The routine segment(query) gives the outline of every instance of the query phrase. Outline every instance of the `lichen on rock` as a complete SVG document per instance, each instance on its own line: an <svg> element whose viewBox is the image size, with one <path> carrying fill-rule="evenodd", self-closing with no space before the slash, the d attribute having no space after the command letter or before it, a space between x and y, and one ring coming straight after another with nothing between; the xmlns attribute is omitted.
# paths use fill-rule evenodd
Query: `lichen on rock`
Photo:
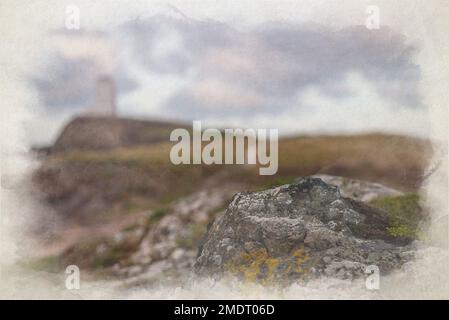
<svg viewBox="0 0 449 320"><path fill-rule="evenodd" d="M235 276L246 281L254 281L264 284L273 282L280 283L290 283L294 281L306 281L312 278L323 276L350 279L363 275L367 265L377 265L382 273L387 273L400 266L410 258L413 246L411 238L391 233L394 221L386 212L350 198L343 197L337 187L326 183L319 178L309 177L299 179L294 183L258 192L247 192L235 194L225 213L217 218L207 232L194 267L196 274L218 278L228 275Z"/></svg>

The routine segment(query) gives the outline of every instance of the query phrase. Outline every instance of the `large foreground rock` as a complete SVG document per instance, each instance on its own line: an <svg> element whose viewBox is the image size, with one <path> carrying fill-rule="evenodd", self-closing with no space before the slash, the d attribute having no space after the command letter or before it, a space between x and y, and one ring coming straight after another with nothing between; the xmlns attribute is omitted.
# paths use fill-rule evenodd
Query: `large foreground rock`
<svg viewBox="0 0 449 320"><path fill-rule="evenodd" d="M411 257L413 252L409 240L393 236L388 229L391 224L388 214L352 199L343 197L336 186L331 185L318 178L300 178L296 183L258 192L236 194L224 214L218 218L209 229L199 253L194 269L198 275L219 277L229 274L252 281L266 282L275 281L288 281L325 276L348 279L363 275L368 265L376 265L383 274L399 267Z"/></svg>

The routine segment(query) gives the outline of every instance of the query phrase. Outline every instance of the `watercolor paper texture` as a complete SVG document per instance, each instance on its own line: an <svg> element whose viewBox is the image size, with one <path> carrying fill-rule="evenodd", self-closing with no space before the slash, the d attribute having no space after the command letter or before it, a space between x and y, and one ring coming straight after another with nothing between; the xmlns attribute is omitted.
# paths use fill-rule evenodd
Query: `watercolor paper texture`
<svg viewBox="0 0 449 320"><path fill-rule="evenodd" d="M449 299L448 204L448 170L449 3L443 0L315 1L14 1L1 0L0 5L0 98L1 125L0 298L153 298L170 299L223 298L356 299L411 298ZM338 252L337 237L347 250L357 250L356 241L367 241L372 248L363 260ZM233 213L247 217L228 234L217 229ZM312 201L289 191L307 183L303 191ZM187 141L176 140L178 132L186 133ZM337 188L339 196L330 197L332 188ZM247 239L241 247L236 239ZM217 243L228 246L221 252Z"/></svg>

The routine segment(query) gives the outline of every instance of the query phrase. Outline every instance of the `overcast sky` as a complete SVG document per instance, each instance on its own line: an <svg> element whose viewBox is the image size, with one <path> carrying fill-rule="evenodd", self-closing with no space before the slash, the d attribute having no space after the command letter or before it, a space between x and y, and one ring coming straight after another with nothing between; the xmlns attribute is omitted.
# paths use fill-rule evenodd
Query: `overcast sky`
<svg viewBox="0 0 449 320"><path fill-rule="evenodd" d="M348 133L372 131L382 131L426 136L429 132L428 107L423 96L423 69L417 58L422 50L423 43L411 37L391 19L392 7L380 5L381 27L377 31L365 28L367 2L356 5L350 0L340 7L331 1L320 7L308 1L296 2L286 1L277 6L270 2L242 2L241 12L234 6L211 6L208 2L173 3L144 7L140 1L131 9L117 3L91 6L80 0L81 30L68 30L54 21L40 32L47 45L41 53L40 60L29 73L29 83L36 91L39 103L38 111L28 126L30 143L47 143L53 139L65 121L89 107L93 102L95 79L100 75L108 74L116 81L118 89L118 107L120 115L131 117L171 119L185 121L202 120L209 126L233 126L261 128L278 128L281 134L306 133Z"/></svg>

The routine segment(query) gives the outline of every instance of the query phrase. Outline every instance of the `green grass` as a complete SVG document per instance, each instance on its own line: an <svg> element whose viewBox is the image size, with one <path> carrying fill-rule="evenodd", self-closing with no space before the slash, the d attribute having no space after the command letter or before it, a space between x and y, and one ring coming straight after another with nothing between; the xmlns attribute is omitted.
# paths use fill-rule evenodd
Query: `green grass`
<svg viewBox="0 0 449 320"><path fill-rule="evenodd" d="M287 184L291 184L297 177L289 176L280 176L282 177L277 177L265 183L261 189L266 190L264 189L269 189L283 185Z"/></svg>
<svg viewBox="0 0 449 320"><path fill-rule="evenodd" d="M82 268L95 271L102 270L111 267L116 264L121 264L129 258L130 254L134 252L140 242L140 238L129 238L120 243L116 243L113 238L104 237L100 238L92 239L87 239L82 242L78 243L63 254L61 258L65 265L75 264ZM133 231L134 227L128 228L128 232ZM100 251L99 249L101 245L102 249Z"/></svg>
<svg viewBox="0 0 449 320"><path fill-rule="evenodd" d="M412 191L416 190L416 182L426 165L432 150L429 144L423 140L401 136L378 134L367 134L363 135L343 136L307 136L284 139L279 141L279 168L278 175L285 176L303 176L315 174L319 172L376 182L404 190Z"/></svg>
<svg viewBox="0 0 449 320"><path fill-rule="evenodd" d="M126 257L123 251L116 247L109 247L101 254L96 255L94 260L93 263L93 268L96 269L101 269L109 267L119 262Z"/></svg>
<svg viewBox="0 0 449 320"><path fill-rule="evenodd" d="M368 134L349 136L305 136L281 139L279 143L279 169L276 177L287 181L291 177L304 176L322 172L377 182L407 190L416 190L415 184L427 162L432 150L426 141L418 139L400 136L377 134ZM141 170L145 172L165 172L178 177L181 186L186 178L189 182L194 178L212 173L224 168L228 170L240 166L172 165L170 161L170 150L174 143L166 142L154 143L156 144L126 147L110 150L84 151L74 151L57 154L49 158L50 162L62 164L75 164L80 166L111 165L121 166L134 170ZM258 175L258 167L254 165L254 170L241 171L243 180L254 179L253 175ZM265 179L259 179L259 187L263 187L272 177ZM380 152L383 156L379 157Z"/></svg>
<svg viewBox="0 0 449 320"><path fill-rule="evenodd" d="M151 167L170 164L169 155L171 144L167 143L158 143L158 144L146 146L138 146L114 149L112 150L86 151L74 151L58 154L53 157L51 161L60 162L75 163L80 164L84 163L95 164L110 164L123 165L131 167Z"/></svg>
<svg viewBox="0 0 449 320"><path fill-rule="evenodd" d="M369 204L388 213L390 217L391 225L388 230L392 236L399 237L404 237L412 239L416 239L420 238L420 225L426 219L420 204L420 196L416 193L410 193L401 196L389 197L382 197L372 200Z"/></svg>
<svg viewBox="0 0 449 320"><path fill-rule="evenodd" d="M148 216L147 221L147 226L150 226L156 223L165 216L168 212L168 208L167 208L163 207L165 208L160 208L156 209Z"/></svg>
<svg viewBox="0 0 449 320"><path fill-rule="evenodd" d="M62 262L60 256L50 255L51 256L47 256L39 258L32 259L25 261L21 262L20 265L28 269L30 269L36 271L43 271L47 272L56 273L60 272L62 269Z"/></svg>
<svg viewBox="0 0 449 320"><path fill-rule="evenodd" d="M176 242L179 247L183 248L192 249L197 248L199 243L203 236L206 232L207 228L207 224L205 223L199 223L197 224L190 224L187 229L186 233L181 235L176 238Z"/></svg>

